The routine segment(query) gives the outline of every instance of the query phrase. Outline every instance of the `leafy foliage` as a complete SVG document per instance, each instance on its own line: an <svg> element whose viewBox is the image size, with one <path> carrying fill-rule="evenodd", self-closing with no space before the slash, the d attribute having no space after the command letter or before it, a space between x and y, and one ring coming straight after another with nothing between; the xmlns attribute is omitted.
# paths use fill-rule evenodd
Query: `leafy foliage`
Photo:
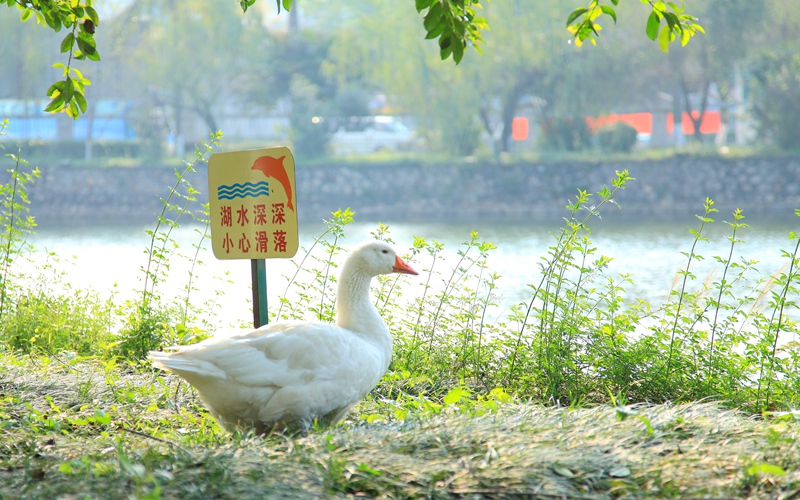
<svg viewBox="0 0 800 500"><path fill-rule="evenodd" d="M198 192L186 176L194 172L197 165L207 161L207 157L214 152L214 148L222 134L218 132L211 135L211 140L202 147L196 147L194 162L187 162L183 171L176 171L176 184L170 188L168 197L162 199L162 212L158 215L155 229L146 231L151 240L147 249L148 261L143 269L144 279L140 301L126 303L127 316L114 350L126 359L139 360L144 359L150 351L176 344L182 344L202 339L205 335L196 327L189 327L192 284L199 253L204 241L208 239L210 221L207 204L200 214L194 213L190 206L197 198ZM192 262L192 266L182 302L164 302L157 286L169 278L170 262L175 259L178 246L171 233L179 227L184 217L192 218L204 224L205 228L201 233Z"/></svg>
<svg viewBox="0 0 800 500"><path fill-rule="evenodd" d="M657 39L660 47L664 52L668 52L669 46L674 41L679 39L682 46L686 45L692 37L698 33L705 33L704 28L696 23L697 19L692 15L686 13L682 2L680 6L672 2L641 0L642 4L650 4L651 10L646 26L646 34L653 42ZM573 34L577 46L581 46L587 38L594 45L602 27L596 22L599 17L605 15L609 17L616 23L617 17L614 7L618 6L619 0L610 0L612 5L603 5L601 0L593 0L588 6L575 9L567 18L567 29ZM663 20L664 26L660 27Z"/></svg>
<svg viewBox="0 0 800 500"><path fill-rule="evenodd" d="M488 28L488 23L484 18L477 16L477 9L481 8L479 0L415 0L416 10L420 12L425 11L423 19L423 25L427 33L426 39L433 39L438 38L438 42L441 60L445 60L450 57L458 64L462 60L466 47L473 46L480 54L482 50L480 44L484 42L480 32Z"/></svg>
<svg viewBox="0 0 800 500"><path fill-rule="evenodd" d="M96 28L100 23L100 19L90 0L55 0L51 2L44 2L24 0L4 0L9 7L15 5L21 10L20 19L25 22L35 17L38 24L45 25L57 33L65 28L68 32L60 44L60 52L69 54L67 64L57 63L52 67L62 70L64 79L53 83L47 91L47 96L52 99L44 110L48 112L64 112L74 119L87 111L87 105L84 88L92 83L79 71L71 66L73 59L99 61L100 57L94 37Z"/></svg>

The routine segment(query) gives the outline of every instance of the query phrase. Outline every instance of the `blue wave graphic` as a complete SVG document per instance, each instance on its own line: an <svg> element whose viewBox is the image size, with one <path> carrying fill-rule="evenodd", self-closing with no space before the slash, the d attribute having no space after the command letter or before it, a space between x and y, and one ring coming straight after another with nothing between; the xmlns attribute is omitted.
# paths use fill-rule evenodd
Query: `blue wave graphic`
<svg viewBox="0 0 800 500"><path fill-rule="evenodd" d="M232 185L220 185L218 188L218 199L222 200L225 199L230 200L236 198L254 197L265 196L269 196L269 183L266 181L262 181L255 183L247 182L242 184L240 183L236 183Z"/></svg>

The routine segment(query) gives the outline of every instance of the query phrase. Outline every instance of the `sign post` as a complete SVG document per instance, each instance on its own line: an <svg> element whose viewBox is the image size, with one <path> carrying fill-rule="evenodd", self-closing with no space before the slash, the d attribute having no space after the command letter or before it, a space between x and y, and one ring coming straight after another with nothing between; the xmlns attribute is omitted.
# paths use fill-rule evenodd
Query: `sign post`
<svg viewBox="0 0 800 500"><path fill-rule="evenodd" d="M295 169L294 160L290 150L284 147L234 152L216 153L211 156L208 163L209 203L210 210L212 250L217 259L251 259L254 325L258 328L268 322L266 271L265 258L291 258L296 254L299 244L298 226L296 208Z"/></svg>

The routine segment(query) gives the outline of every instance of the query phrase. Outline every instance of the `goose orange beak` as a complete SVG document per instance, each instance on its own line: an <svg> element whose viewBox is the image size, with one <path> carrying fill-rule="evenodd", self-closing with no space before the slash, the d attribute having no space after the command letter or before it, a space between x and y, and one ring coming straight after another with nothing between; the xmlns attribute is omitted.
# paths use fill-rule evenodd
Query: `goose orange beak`
<svg viewBox="0 0 800 500"><path fill-rule="evenodd" d="M393 272L398 273L414 275L418 275L419 273L411 267L404 261L398 256L396 256L396 261L393 267Z"/></svg>

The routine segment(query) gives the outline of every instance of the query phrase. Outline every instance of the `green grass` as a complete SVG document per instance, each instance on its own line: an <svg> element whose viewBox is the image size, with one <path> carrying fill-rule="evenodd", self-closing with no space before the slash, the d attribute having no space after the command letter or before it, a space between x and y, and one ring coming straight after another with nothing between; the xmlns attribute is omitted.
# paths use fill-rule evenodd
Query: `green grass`
<svg viewBox="0 0 800 500"><path fill-rule="evenodd" d="M588 408L547 407L530 403L500 403L492 410L475 413L456 404L431 412L416 408L400 419L384 412L378 421L366 422L362 417L385 405L370 397L341 425L300 436L262 437L224 432L202 409L195 395L174 377L92 361L22 356L7 352L0 355L0 498L342 498L354 496L396 498L498 498L521 497L552 498L789 498L800 486L800 433L795 414L773 415L766 419L752 419L742 413L713 404L595 406Z"/></svg>

